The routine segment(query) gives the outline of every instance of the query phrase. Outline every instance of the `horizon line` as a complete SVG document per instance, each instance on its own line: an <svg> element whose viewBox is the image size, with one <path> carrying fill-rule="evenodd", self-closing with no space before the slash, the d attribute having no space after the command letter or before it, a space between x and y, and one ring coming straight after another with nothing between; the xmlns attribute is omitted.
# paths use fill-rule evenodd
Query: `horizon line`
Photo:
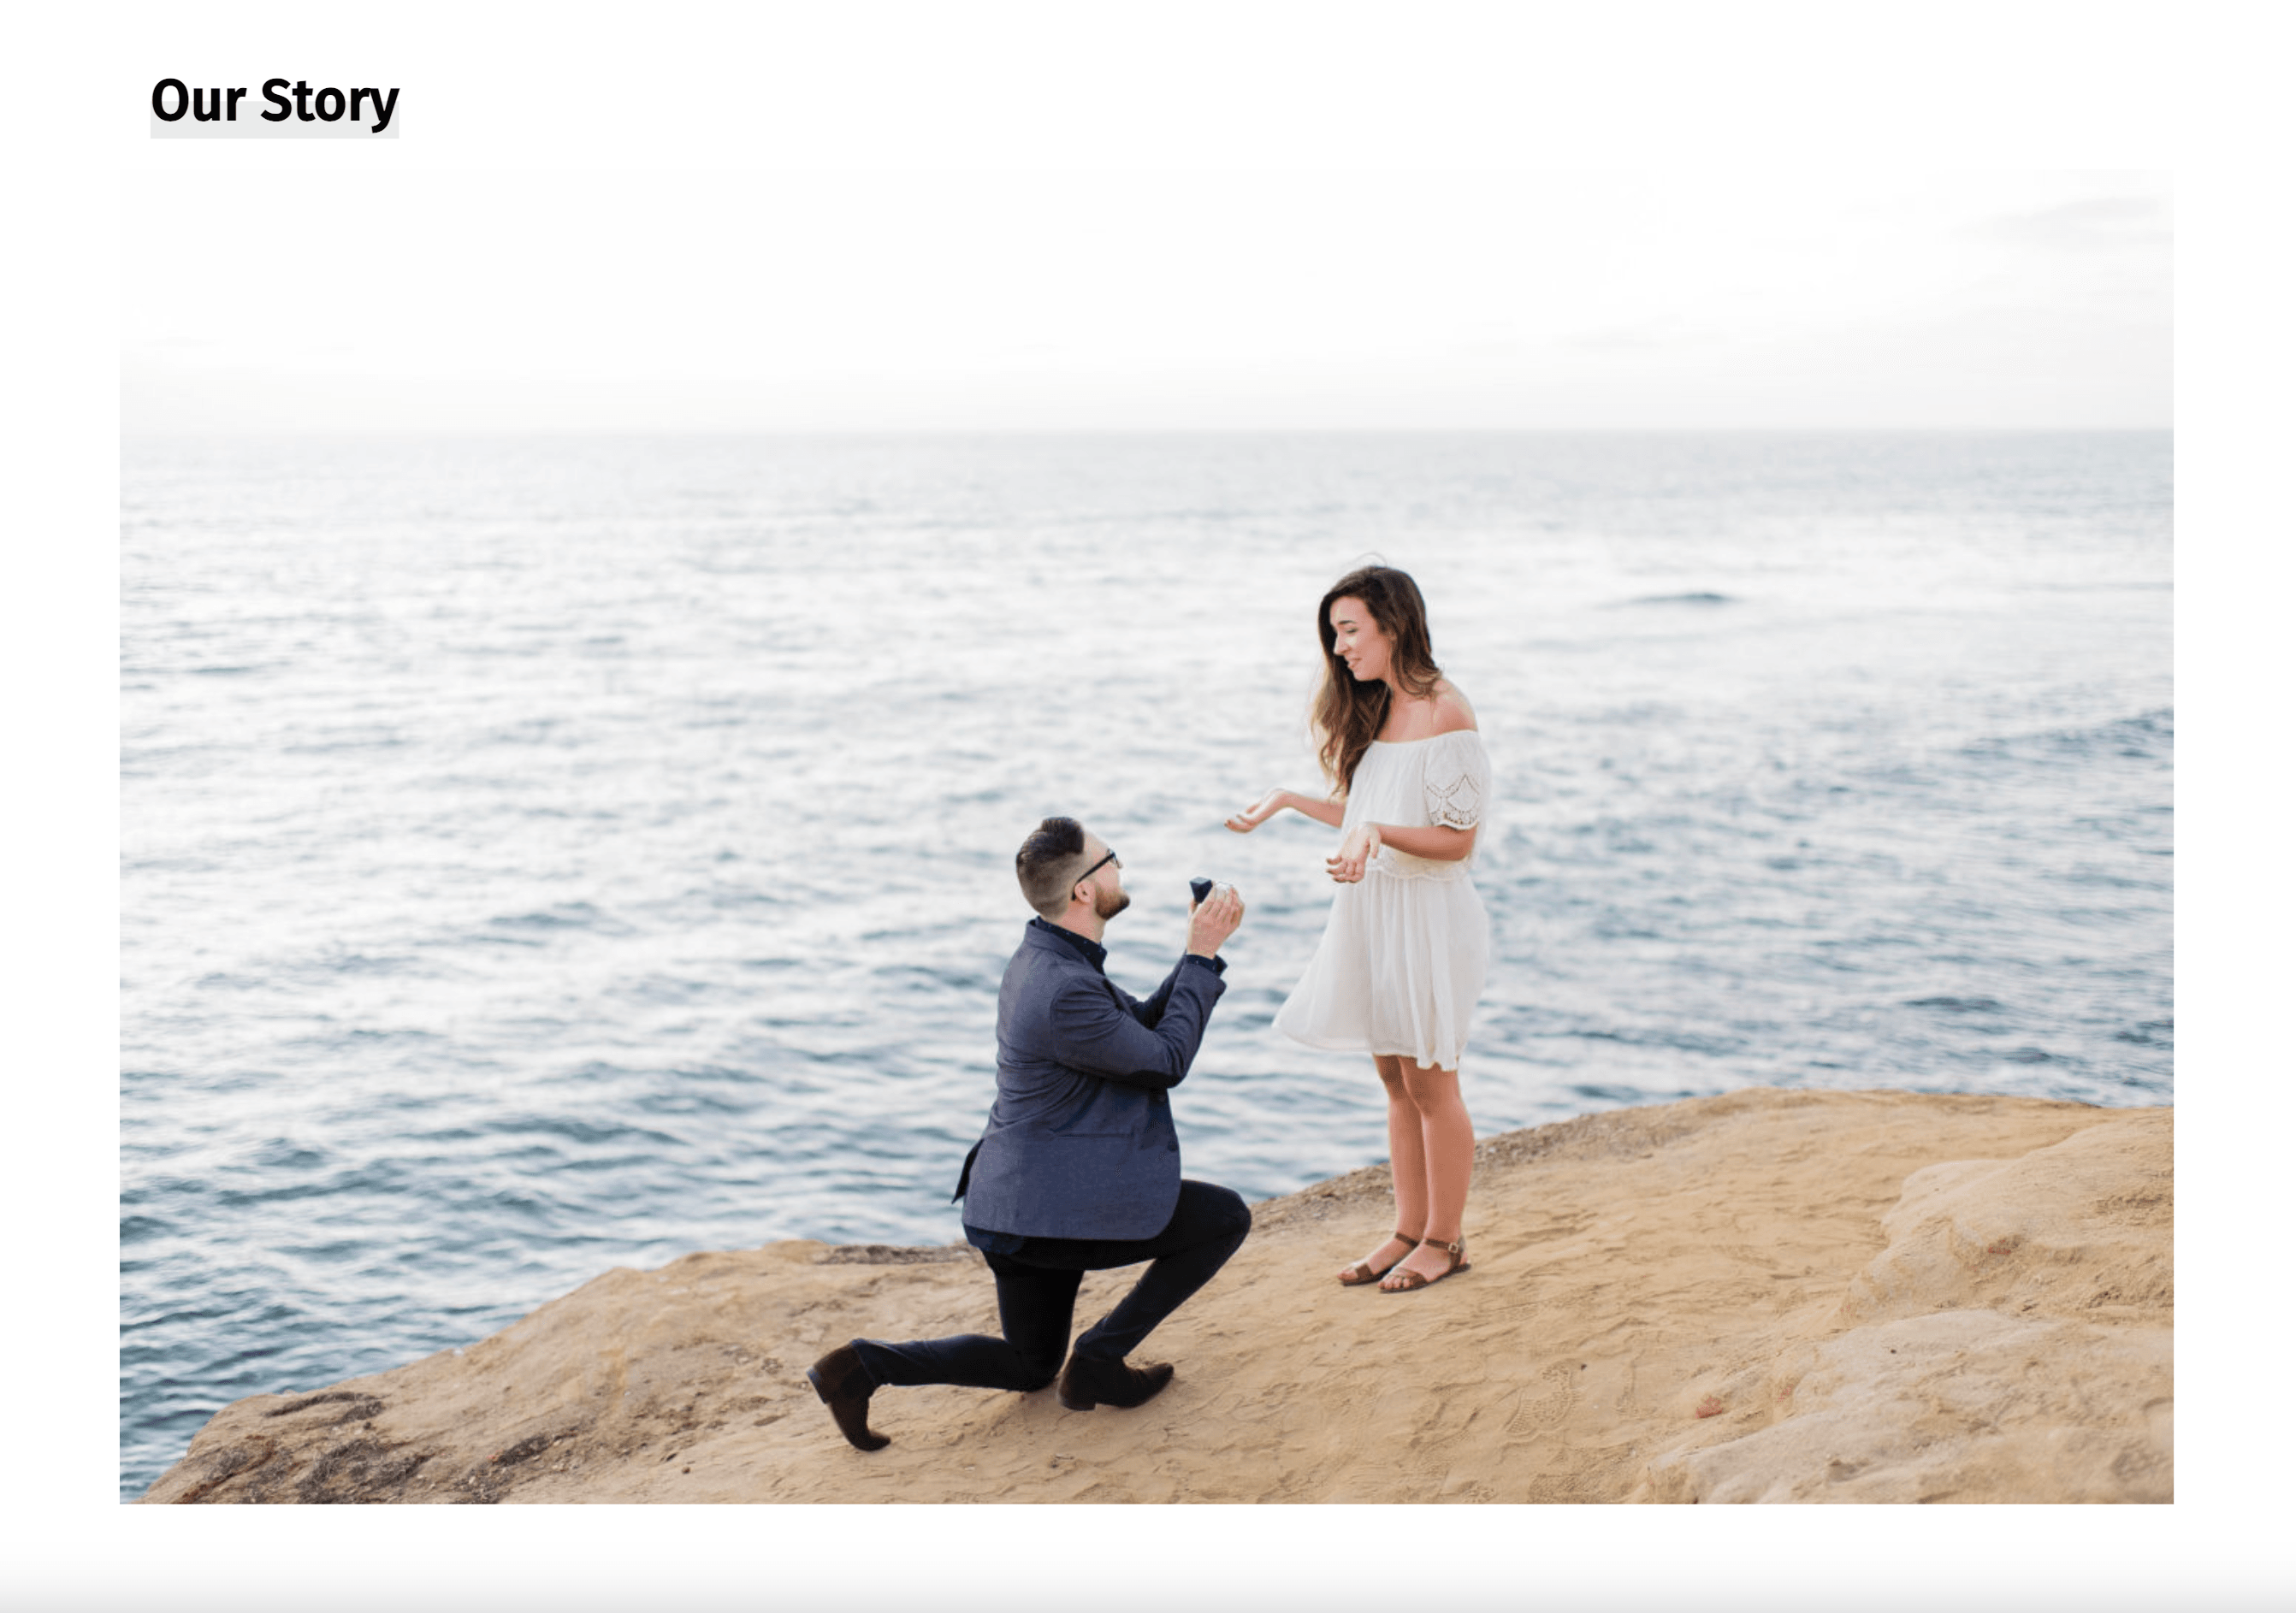
<svg viewBox="0 0 2296 1613"><path fill-rule="evenodd" d="M2173 424L2152 425L1620 426L1119 427L967 427L935 426L829 427L465 426L153 430L121 430L120 440L209 440L226 438L313 438L405 437L536 438L669 437L781 438L1095 438L1163 437L1434 437L1825 436L2019 436L2173 434Z"/></svg>

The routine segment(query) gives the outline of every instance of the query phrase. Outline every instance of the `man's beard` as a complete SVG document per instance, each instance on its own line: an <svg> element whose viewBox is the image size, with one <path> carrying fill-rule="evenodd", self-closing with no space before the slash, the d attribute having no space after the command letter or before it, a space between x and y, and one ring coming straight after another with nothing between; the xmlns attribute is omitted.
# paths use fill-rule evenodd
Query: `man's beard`
<svg viewBox="0 0 2296 1613"><path fill-rule="evenodd" d="M1095 911L1096 917L1104 921L1125 911L1129 906L1131 899L1128 893L1119 888L1111 893L1105 890L1095 890Z"/></svg>

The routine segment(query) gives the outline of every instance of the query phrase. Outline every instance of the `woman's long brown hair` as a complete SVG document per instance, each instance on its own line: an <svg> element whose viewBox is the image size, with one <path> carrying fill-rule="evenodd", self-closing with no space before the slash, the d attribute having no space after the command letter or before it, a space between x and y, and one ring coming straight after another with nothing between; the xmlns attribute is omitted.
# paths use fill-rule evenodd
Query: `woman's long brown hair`
<svg viewBox="0 0 2296 1613"><path fill-rule="evenodd" d="M1371 565L1349 573L1328 589L1316 609L1316 626L1324 654L1324 679L1312 707L1311 722L1318 739L1318 757L1337 794L1344 795L1361 760L1388 714L1390 694L1385 680L1358 682L1337 652L1330 615L1333 602L1350 596L1360 600L1376 624L1394 640L1391 665L1398 684L1414 699L1433 695L1442 674L1432 658L1423 598L1408 574L1384 565Z"/></svg>

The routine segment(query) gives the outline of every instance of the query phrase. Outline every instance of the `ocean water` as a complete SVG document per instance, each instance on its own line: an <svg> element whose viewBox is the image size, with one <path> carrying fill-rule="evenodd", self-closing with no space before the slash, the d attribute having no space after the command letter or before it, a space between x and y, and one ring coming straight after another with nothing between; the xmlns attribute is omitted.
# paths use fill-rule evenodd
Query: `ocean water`
<svg viewBox="0 0 2296 1613"><path fill-rule="evenodd" d="M121 1494L139 1495L217 1407L245 1394L302 1390L474 1340L606 1269L785 1238L942 1243L959 1235L949 1189L991 1097L995 987L1025 921L1010 868L1019 839L1048 812L1080 815L1121 852L1135 906L1110 928L1111 974L1144 993L1177 956L1191 875L1233 879L1250 905L1203 1052L1175 1103L1188 1169L1259 1199L1382 1157L1382 1102L1368 1063L1293 1046L1268 1024L1321 931L1331 832L1292 815L1240 838L1219 821L1269 785L1316 783L1304 725L1323 587L1370 554L1412 570L1428 594L1437 656L1477 707L1500 791L1477 863L1495 955L1462 1079L1480 1133L1752 1085L2008 1093L2126 1105L2171 1099L2171 438L2114 435L1649 435L142 441L122 451Z"/></svg>

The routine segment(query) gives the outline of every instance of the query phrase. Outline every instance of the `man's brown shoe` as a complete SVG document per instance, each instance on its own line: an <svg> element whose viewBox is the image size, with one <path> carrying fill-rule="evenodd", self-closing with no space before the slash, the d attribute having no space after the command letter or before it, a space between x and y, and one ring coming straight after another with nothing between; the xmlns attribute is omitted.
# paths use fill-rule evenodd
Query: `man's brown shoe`
<svg viewBox="0 0 2296 1613"><path fill-rule="evenodd" d="M876 1386L849 1343L828 1353L808 1369L806 1375L821 1400L827 1405L840 1432L855 1448L866 1452L880 1449L890 1443L890 1438L870 1430L867 1421L868 1403Z"/></svg>
<svg viewBox="0 0 2296 1613"><path fill-rule="evenodd" d="M1136 1407L1157 1395L1174 1377L1174 1368L1167 1363L1152 1363L1144 1368L1131 1368L1121 1362L1071 1355L1059 1379L1056 1390L1060 1404L1070 1410L1088 1411L1102 1404L1119 1408Z"/></svg>

